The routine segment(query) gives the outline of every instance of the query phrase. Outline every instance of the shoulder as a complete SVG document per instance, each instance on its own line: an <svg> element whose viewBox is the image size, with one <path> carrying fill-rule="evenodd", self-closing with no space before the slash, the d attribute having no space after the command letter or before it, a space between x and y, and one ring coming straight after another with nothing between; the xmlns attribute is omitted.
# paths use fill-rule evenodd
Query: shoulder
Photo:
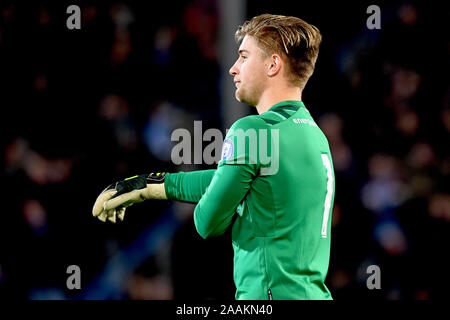
<svg viewBox="0 0 450 320"><path fill-rule="evenodd" d="M264 121L261 120L258 115L250 115L237 120L228 131L222 147L222 156L221 160L223 164L237 164L254 165L258 163L257 152L260 144L259 141L261 132L267 127Z"/></svg>
<svg viewBox="0 0 450 320"><path fill-rule="evenodd" d="M263 121L259 115L250 115L240 119L233 123L233 124L230 129L230 131L235 131L239 129L244 130L244 131L250 129L260 129L267 128L267 125L265 121Z"/></svg>

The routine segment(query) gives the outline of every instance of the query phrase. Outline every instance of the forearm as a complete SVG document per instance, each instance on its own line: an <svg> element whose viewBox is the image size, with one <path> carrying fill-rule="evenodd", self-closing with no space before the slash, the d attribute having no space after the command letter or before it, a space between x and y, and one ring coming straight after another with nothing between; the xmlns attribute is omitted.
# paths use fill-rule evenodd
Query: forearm
<svg viewBox="0 0 450 320"><path fill-rule="evenodd" d="M164 181L166 194L168 199L197 203L205 192L211 181L216 170L212 169L210 170L200 170L189 172L167 173Z"/></svg>
<svg viewBox="0 0 450 320"><path fill-rule="evenodd" d="M211 182L205 193L197 205L194 212L194 220L196 228L199 234L204 238L211 236L215 236L223 234L230 224L238 206L244 198L250 187L251 183L254 178L254 173L250 165L219 165Z"/></svg>

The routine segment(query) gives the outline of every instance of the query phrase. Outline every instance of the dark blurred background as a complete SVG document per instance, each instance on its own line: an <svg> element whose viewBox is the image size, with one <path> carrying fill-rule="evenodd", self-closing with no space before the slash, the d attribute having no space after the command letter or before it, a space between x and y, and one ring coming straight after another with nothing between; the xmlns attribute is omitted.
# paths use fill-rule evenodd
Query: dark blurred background
<svg viewBox="0 0 450 320"><path fill-rule="evenodd" d="M103 223L91 216L91 208L98 194L110 183L136 174L157 171L175 172L214 168L205 164L174 165L171 159L171 134L177 127L192 131L194 120L202 121L202 129L218 128L224 133L233 121L246 114L256 114L255 110L235 102L228 70L238 53L233 34L239 24L257 14L271 13L297 16L318 27L324 36L315 72L304 90L303 100L329 140L336 173L336 191L332 222L332 252L326 284L336 299L447 299L448 238L450 215L450 170L449 17L448 7L430 2L404 1L330 2L185 0L181 1L38 1L31 3L4 1L0 4L0 92L2 169L2 205L0 225L0 297L23 299L234 299L232 251L230 234L204 241L196 233L192 218L193 204L150 201L128 209L124 222ZM381 7L381 30L370 30L366 27L367 7L373 3ZM68 30L66 8L73 4L81 6L81 30ZM381 290L369 290L366 285L368 265L379 265L381 272ZM66 288L67 268L77 264L81 270L81 290Z"/></svg>

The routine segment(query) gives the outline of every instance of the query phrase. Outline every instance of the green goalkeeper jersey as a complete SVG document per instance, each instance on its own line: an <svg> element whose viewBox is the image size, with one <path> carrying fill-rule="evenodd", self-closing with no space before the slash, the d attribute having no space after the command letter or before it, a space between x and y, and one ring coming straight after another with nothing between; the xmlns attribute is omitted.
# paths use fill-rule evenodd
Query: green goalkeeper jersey
<svg viewBox="0 0 450 320"><path fill-rule="evenodd" d="M334 171L329 146L326 138L301 101L284 101L273 106L265 113L245 117L233 123L224 141L221 159L216 170L208 170L167 174L165 184L168 198L197 203L194 213L195 227L203 238L223 234L232 223L232 243L234 251L234 279L236 287L236 299L331 299L331 295L324 282L327 274L330 252L330 237L331 215L334 199Z"/></svg>

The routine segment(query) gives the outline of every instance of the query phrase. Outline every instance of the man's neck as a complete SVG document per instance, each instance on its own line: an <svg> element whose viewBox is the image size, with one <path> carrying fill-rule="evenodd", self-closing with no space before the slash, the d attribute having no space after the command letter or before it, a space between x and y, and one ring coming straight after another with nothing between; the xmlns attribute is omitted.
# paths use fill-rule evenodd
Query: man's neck
<svg viewBox="0 0 450 320"><path fill-rule="evenodd" d="M294 100L301 101L302 97L302 92L300 88L295 88L289 87L291 88L276 91L272 90L273 91L267 91L263 93L256 107L259 115L267 111L274 105L280 102L288 100Z"/></svg>

